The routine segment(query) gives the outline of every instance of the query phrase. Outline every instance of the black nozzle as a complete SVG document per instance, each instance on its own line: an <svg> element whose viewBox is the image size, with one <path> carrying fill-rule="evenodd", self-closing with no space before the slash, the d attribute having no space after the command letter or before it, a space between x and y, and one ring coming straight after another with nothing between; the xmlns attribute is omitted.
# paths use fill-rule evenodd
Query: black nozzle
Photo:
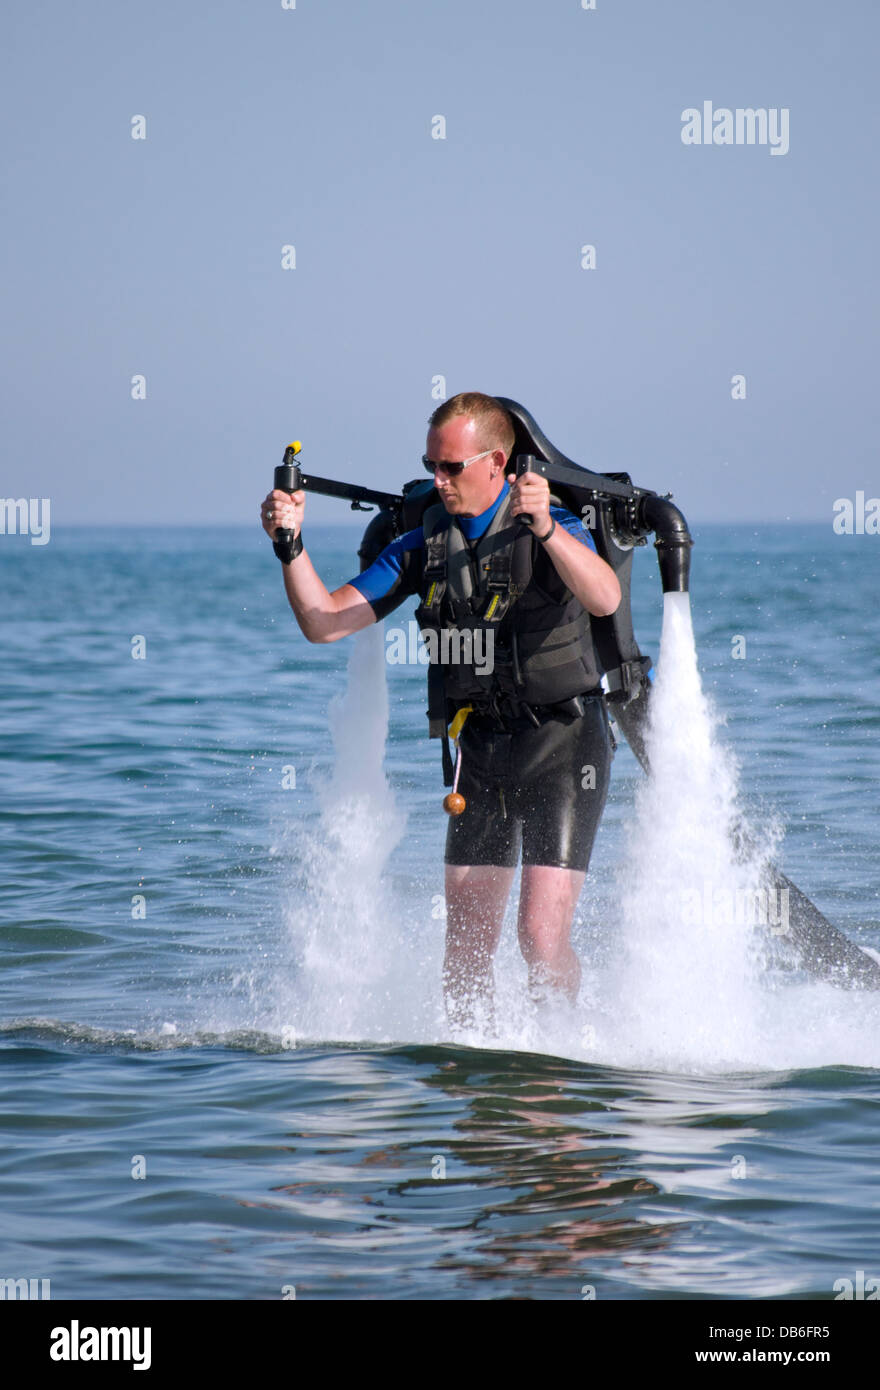
<svg viewBox="0 0 880 1390"><path fill-rule="evenodd" d="M276 467L274 471L274 488L291 493L299 490L301 485L301 477L299 468L296 462L298 451L291 444L285 450L282 464Z"/></svg>
<svg viewBox="0 0 880 1390"><path fill-rule="evenodd" d="M663 592L689 592L690 549L693 544L683 513L668 499L654 494L648 494L641 499L639 507L640 519L646 530L656 533L655 546L657 550Z"/></svg>

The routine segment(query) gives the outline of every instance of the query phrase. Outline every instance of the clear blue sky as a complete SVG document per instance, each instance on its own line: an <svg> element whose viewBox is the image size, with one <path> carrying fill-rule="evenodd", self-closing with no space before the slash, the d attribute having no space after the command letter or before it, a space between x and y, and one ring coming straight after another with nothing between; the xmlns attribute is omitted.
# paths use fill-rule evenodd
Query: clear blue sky
<svg viewBox="0 0 880 1390"><path fill-rule="evenodd" d="M574 0L301 0L289 11L277 0L87 0L86 4L18 2L7 16L2 101L7 279L1 496L50 496L53 527L69 522L254 522L287 440L301 437L310 469L395 490L418 472L434 375L445 375L448 394L473 388L520 398L559 447L589 467L629 471L640 485L673 492L689 520L831 519L834 498L878 490L878 195L880 8L871 0L740 0L597 0L594 12ZM681 112L701 105L790 109L790 152L775 157L768 146L684 146ZM346 520L341 504L312 501L314 519ZM581 269L580 247L596 245L596 270ZM746 400L731 400L733 374L746 375ZM281 269L282 245L296 245L296 270ZM133 374L146 376L146 400L131 400ZM146 140L131 139L132 116L146 117ZM446 117L446 140L431 139L433 116Z"/></svg>

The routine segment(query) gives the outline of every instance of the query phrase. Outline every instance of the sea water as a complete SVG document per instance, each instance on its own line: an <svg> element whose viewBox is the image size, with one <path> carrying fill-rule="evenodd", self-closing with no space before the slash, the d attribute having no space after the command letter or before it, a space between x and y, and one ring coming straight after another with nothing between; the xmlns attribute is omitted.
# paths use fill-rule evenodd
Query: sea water
<svg viewBox="0 0 880 1390"><path fill-rule="evenodd" d="M876 1141L880 1008L874 994L840 990L768 960L761 944L768 930L722 909L766 882L766 861L774 858L836 924L865 947L880 945L877 827L880 640L873 537L835 537L827 527L740 528L697 531L692 603L663 601L650 553L636 556L635 630L657 663L649 782L623 745L572 936L585 970L578 1007L539 1017L528 1008L511 904L498 962L499 1034L454 1039L442 1009L444 787L424 716L424 666L391 666L378 628L349 643L310 648L298 635L261 536L148 531L135 546L111 531L57 532L50 547L3 549L2 906L0 996L2 1277L51 1278L53 1297L277 1298L292 1283L299 1297L580 1298L587 1284L601 1297L831 1296L835 1280L880 1274ZM331 586L355 570L353 533L316 529L311 552ZM730 827L746 824L757 847L750 861L732 852Z"/></svg>

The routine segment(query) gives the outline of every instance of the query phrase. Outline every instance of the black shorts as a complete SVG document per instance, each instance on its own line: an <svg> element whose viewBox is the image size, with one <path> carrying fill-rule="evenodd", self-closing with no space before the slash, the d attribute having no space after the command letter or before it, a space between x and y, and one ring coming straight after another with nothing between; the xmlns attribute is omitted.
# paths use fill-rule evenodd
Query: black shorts
<svg viewBox="0 0 880 1390"><path fill-rule="evenodd" d="M514 867L522 845L522 863L586 870L608 790L612 752L607 715L602 695L583 696L585 715L570 721L557 717L546 718L537 729L530 723L508 731L486 716L470 715L461 734L462 763L458 789L467 801L462 815L449 818L445 862L452 865L489 865Z"/></svg>

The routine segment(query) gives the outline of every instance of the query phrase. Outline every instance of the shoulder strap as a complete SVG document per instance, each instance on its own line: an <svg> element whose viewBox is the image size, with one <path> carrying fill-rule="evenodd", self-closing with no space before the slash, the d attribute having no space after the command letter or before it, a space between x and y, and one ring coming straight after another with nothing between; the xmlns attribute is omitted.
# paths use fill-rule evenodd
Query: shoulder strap
<svg viewBox="0 0 880 1390"><path fill-rule="evenodd" d="M513 534L503 544L493 547L485 564L487 597L482 617L485 621L494 624L500 622L525 590L531 578L533 539L531 532L509 517L510 498L507 498L486 534L509 531Z"/></svg>
<svg viewBox="0 0 880 1390"><path fill-rule="evenodd" d="M424 580L426 587L423 607L434 613L438 612L446 591L447 583L447 551L449 536L449 515L441 502L425 510L423 521L423 531L426 554L426 562L424 570Z"/></svg>

